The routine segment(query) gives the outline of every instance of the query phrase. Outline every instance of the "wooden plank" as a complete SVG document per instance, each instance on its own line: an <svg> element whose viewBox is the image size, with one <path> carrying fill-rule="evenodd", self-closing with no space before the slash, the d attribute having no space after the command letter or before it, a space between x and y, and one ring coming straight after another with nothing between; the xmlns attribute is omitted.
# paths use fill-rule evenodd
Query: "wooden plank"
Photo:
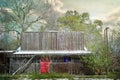
<svg viewBox="0 0 120 80"><path fill-rule="evenodd" d="M29 33L27 36L27 50L39 50L39 34L37 33ZM30 47L30 45L31 45L31 46Z"/></svg>
<svg viewBox="0 0 120 80"><path fill-rule="evenodd" d="M23 33L22 36L22 44L21 42L22 48L20 49L25 50L27 50L27 44L28 46L27 41L28 41L27 38L29 38L25 36L29 35L27 33Z"/></svg>
<svg viewBox="0 0 120 80"><path fill-rule="evenodd" d="M68 32L65 32L64 37L65 42L64 40L65 44L65 49L63 50L69 50L69 42L68 38L69 36Z"/></svg>
<svg viewBox="0 0 120 80"><path fill-rule="evenodd" d="M51 50L57 50L57 32L51 32Z"/></svg>
<svg viewBox="0 0 120 80"><path fill-rule="evenodd" d="M43 33L41 32L39 32L39 50L42 50L42 45Z"/></svg>
<svg viewBox="0 0 120 80"><path fill-rule="evenodd" d="M42 50L45 50L46 48L47 43L46 40L46 33L44 33L42 39Z"/></svg>
<svg viewBox="0 0 120 80"><path fill-rule="evenodd" d="M42 50L50 50L51 44L51 37L50 33L46 32L44 32L42 39Z"/></svg>
<svg viewBox="0 0 120 80"><path fill-rule="evenodd" d="M81 35L82 33L81 37L82 35L81 40L81 44L82 42L81 46L81 50L84 50L84 45L85 47L84 40L84 34L82 32Z"/></svg>
<svg viewBox="0 0 120 80"><path fill-rule="evenodd" d="M30 48L31 42L30 43L31 39L31 34L33 33L27 33L26 39L27 49L28 50L32 49Z"/></svg>
<svg viewBox="0 0 120 80"><path fill-rule="evenodd" d="M78 50L81 50L81 38L82 40L81 32L78 32Z"/></svg>
<svg viewBox="0 0 120 80"><path fill-rule="evenodd" d="M35 49L39 50L39 33L34 33L33 36L32 43L34 46L32 48L33 50L37 50ZM36 44L34 44L34 43L35 43Z"/></svg>
<svg viewBox="0 0 120 80"><path fill-rule="evenodd" d="M72 34L72 39L73 49L71 50L76 50L76 33L74 31Z"/></svg>
<svg viewBox="0 0 120 80"><path fill-rule="evenodd" d="M48 46L47 46L49 51L50 50L52 49L52 45L54 45L50 42L52 42L52 39L51 34L52 36L51 32L47 32L47 42Z"/></svg>
<svg viewBox="0 0 120 80"><path fill-rule="evenodd" d="M21 42L21 49L24 50L26 49L26 44L25 46L26 41L25 40L25 33L22 33Z"/></svg>
<svg viewBox="0 0 120 80"><path fill-rule="evenodd" d="M22 50L83 50L84 48L84 34L80 32L42 32L38 33L32 32L26 32L28 33L23 33L22 38Z"/></svg>
<svg viewBox="0 0 120 80"><path fill-rule="evenodd" d="M60 32L58 33L57 34L57 50L65 50L65 32Z"/></svg>
<svg viewBox="0 0 120 80"><path fill-rule="evenodd" d="M70 32L67 32L66 35L66 50L71 50L71 38L70 40L71 35Z"/></svg>

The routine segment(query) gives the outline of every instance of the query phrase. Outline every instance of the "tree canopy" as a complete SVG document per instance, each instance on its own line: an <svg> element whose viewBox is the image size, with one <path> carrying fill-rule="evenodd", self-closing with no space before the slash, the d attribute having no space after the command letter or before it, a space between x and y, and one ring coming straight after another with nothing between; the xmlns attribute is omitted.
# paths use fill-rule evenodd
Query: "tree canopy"
<svg viewBox="0 0 120 80"><path fill-rule="evenodd" d="M43 0L1 0L0 3L0 31L1 35L3 34L5 36L4 33L7 34L16 40L17 43L18 41L18 44L14 46L20 46L20 37L23 32L30 31L43 31L48 30L54 28L54 26L57 27L53 24L55 24L56 16L53 16L54 14L57 15L57 14L59 15L58 13L54 11L52 4L48 3L44 3L46 2ZM1 42L1 44L5 44L3 43ZM5 38L7 37L3 37ZM4 48L6 48L5 46ZM7 44L6 45L7 47Z"/></svg>
<svg viewBox="0 0 120 80"><path fill-rule="evenodd" d="M80 14L76 11L69 10L71 11L67 11L64 16L58 18L58 25L62 30L77 31L83 31L85 35L86 42L86 46L90 46L93 47L94 45L93 43L99 42L102 38L102 33L101 35L102 31L102 27L103 23L101 20L96 20L92 21L90 18L90 17L89 13L85 12L81 14Z"/></svg>

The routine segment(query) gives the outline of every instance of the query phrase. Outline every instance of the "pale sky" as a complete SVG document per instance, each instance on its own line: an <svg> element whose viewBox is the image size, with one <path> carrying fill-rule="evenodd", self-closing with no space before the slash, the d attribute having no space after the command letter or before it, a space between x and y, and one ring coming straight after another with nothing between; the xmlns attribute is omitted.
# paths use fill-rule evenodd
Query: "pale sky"
<svg viewBox="0 0 120 80"><path fill-rule="evenodd" d="M62 9L67 10L77 10L79 12L88 12L90 14L91 18L95 19L94 18L102 19L106 18L106 15L107 17L109 13L111 13L117 9L120 8L120 0L62 0L60 1L64 4L63 5Z"/></svg>

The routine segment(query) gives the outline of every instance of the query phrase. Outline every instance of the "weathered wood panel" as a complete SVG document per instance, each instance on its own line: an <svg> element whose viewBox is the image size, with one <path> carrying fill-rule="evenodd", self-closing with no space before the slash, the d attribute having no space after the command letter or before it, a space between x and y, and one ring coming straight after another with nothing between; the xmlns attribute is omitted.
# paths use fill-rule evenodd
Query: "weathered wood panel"
<svg viewBox="0 0 120 80"><path fill-rule="evenodd" d="M55 32L51 32L51 50L57 50L57 33Z"/></svg>
<svg viewBox="0 0 120 80"><path fill-rule="evenodd" d="M33 32L25 32L27 33L23 33L22 36L22 50L83 50L84 46L84 36L82 32L39 32L41 33Z"/></svg>

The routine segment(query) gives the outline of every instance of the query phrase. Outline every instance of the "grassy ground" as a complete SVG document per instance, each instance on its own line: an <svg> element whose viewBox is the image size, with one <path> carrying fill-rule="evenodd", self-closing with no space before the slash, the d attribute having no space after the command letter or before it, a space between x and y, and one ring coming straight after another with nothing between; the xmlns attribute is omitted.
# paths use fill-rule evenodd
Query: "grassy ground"
<svg viewBox="0 0 120 80"><path fill-rule="evenodd" d="M89 79L91 80L98 79L96 80L101 79L105 80L103 79L111 80L116 79L120 79L120 73L110 73L108 76L104 75L72 75L65 73L52 73L48 74L50 73L44 74L36 73L32 73L30 74L26 74L14 75L14 76L6 74L2 75L0 75L0 80L10 80L14 79L17 80L15 79L23 80L25 78L32 79L30 80L41 79L47 79L45 78L50 79L63 78L67 78L69 80L80 80L78 79L84 80L88 80L86 79L90 80Z"/></svg>
<svg viewBox="0 0 120 80"><path fill-rule="evenodd" d="M40 79L49 79L62 78L66 78L70 80L73 80L72 75L66 73L62 74L64 73L53 73L47 74L49 73L45 74L35 73L30 73L32 74L27 74L13 75L15 76L6 74L2 75L4 74L0 75L0 80L10 80L14 79L17 80L15 79L23 80L24 78L33 79L31 80Z"/></svg>

